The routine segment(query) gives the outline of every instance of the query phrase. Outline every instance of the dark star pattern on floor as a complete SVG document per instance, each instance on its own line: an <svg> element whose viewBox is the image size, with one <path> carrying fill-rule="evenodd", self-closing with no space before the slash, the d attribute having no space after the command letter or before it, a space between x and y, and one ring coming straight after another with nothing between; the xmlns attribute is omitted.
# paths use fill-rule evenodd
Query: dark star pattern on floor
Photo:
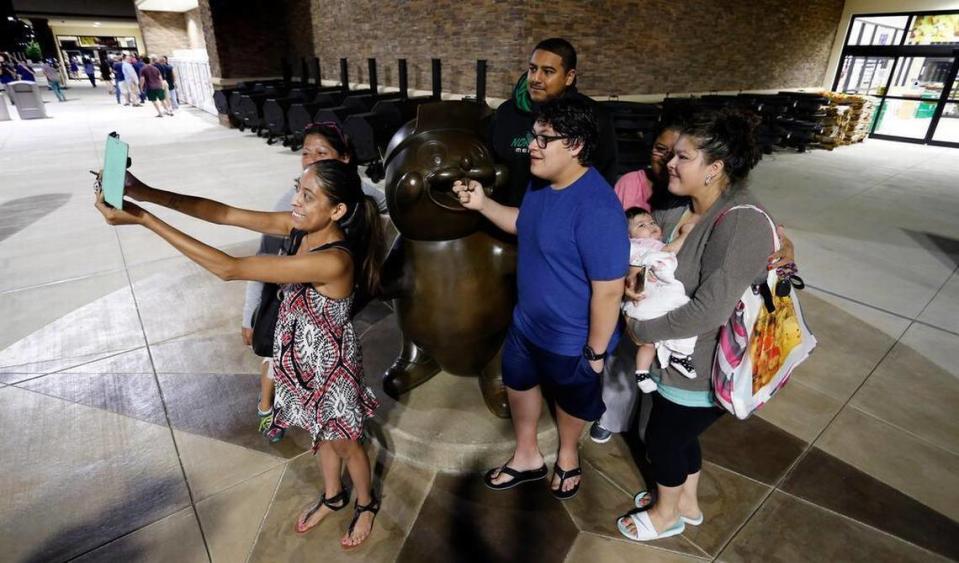
<svg viewBox="0 0 959 563"><path fill-rule="evenodd" d="M782 486L782 490L805 500L847 516L951 559L959 560L959 523L954 521L865 473L814 447L791 472Z"/></svg>
<svg viewBox="0 0 959 563"><path fill-rule="evenodd" d="M577 529L569 514L549 492L544 481L524 484L507 491L494 491L487 488L479 475L456 476L438 475L415 524L397 560L404 563L461 561L472 563L510 561L540 561L546 563L563 561L577 534Z"/></svg>
<svg viewBox="0 0 959 563"><path fill-rule="evenodd" d="M0 416L34 421L20 438L27 439L41 429L58 428L64 415L80 425L67 433L74 445L61 453L76 461L81 447L99 453L105 463L82 465L83 479L67 479L61 494L78 510L51 512L53 504L10 494L3 487L31 490L30 479L50 473L51 453L15 444L16 451L31 452L15 462L32 473L15 472L9 458L0 462L0 469L21 478L2 482L0 494L53 525L48 533L18 526L18 537L29 538L14 554L13 561L68 559L99 561L149 557L181 561L217 560L432 561L540 561L544 562L754 560L929 561L959 558L959 523L928 505L929 486L904 491L881 480L883 467L902 458L883 449L879 467L863 463L862 452L847 447L877 435L895 436L897 445L946 462L934 471L948 471L955 457L931 443L948 444L949 434L927 429L929 422L885 405L868 386L869 407L881 415L889 412L926 442L854 408L845 408L813 445L789 431L792 418L759 415L742 422L726 415L703 435L701 501L706 523L679 536L646 544L627 541L615 527L616 518L631 508L633 494L647 485L636 461L643 462L642 445L632 436L617 436L605 445L582 441L583 486L576 497L563 503L550 496L546 480L499 493L485 488L480 474L457 475L438 473L392 457L373 444L367 444L375 464L375 486L384 503L369 540L354 553L343 552L338 546L353 510L338 512L303 537L291 531L298 512L322 493L322 481L306 435L296 430L278 445L269 445L254 431L257 376L251 373L152 373L145 348L88 359L77 365L5 373L14 385L0 386ZM362 333L369 383L374 386L399 349L397 322L387 306L379 305L358 316L355 327ZM92 440L89 432L112 436L119 431L123 443L135 445L137 458L125 457L122 447ZM889 356L889 369L925 361L900 342L901 351ZM803 390L776 399L793 408L822 397ZM944 372L927 361L917 368L949 391ZM797 433L812 437L824 423L796 426ZM150 467L133 467L135 459L165 461ZM889 343L876 336L876 351ZM246 361L237 356L226 368Z"/></svg>

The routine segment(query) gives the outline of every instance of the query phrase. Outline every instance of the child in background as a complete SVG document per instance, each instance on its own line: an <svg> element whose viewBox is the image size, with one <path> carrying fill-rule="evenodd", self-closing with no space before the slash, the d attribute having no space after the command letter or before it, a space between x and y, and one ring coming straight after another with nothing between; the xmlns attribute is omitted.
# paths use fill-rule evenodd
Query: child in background
<svg viewBox="0 0 959 563"><path fill-rule="evenodd" d="M627 278L634 289L642 288L642 299L637 301L628 300L623 303L623 311L626 316L638 320L646 320L658 317L689 302L683 284L674 277L677 262L676 255L694 224L688 222L668 245L661 241L662 231L650 213L638 207L632 207L626 211L630 241L630 270ZM657 355L662 366L670 365L689 378L697 377L691 359L697 337L661 341L655 344L638 342L635 373L637 384L643 392L650 393L656 390L656 384L648 373L653 360ZM639 287L639 275L643 275L642 283Z"/></svg>

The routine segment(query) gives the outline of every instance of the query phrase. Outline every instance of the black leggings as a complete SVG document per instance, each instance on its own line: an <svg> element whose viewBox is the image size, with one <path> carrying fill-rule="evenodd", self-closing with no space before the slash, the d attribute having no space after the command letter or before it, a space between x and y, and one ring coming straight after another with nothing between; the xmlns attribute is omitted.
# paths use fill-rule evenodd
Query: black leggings
<svg viewBox="0 0 959 563"><path fill-rule="evenodd" d="M654 478L657 484L669 487L677 487L685 483L687 476L700 471L702 464L701 452L698 437L704 431L724 413L721 409L713 407L688 407L674 403L664 398L658 393L654 393L652 410L645 434L647 454L652 466Z"/></svg>

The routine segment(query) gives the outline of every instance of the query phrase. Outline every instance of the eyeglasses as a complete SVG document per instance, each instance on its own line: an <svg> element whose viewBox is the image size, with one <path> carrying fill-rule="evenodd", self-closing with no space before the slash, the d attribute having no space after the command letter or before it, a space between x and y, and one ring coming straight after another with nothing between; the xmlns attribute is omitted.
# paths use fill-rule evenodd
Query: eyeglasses
<svg viewBox="0 0 959 563"><path fill-rule="evenodd" d="M664 145L654 144L651 152L656 155L661 156L669 155L672 151L671 148Z"/></svg>
<svg viewBox="0 0 959 563"><path fill-rule="evenodd" d="M555 136L540 134L535 133L535 131L530 131L529 136L530 140L535 140L536 144L539 149L546 149L548 144L553 141L570 138L567 136Z"/></svg>

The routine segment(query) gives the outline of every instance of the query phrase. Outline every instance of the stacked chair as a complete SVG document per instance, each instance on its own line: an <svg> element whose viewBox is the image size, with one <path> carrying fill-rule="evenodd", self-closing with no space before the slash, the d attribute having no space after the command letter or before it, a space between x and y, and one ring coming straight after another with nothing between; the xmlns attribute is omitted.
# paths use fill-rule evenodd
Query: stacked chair
<svg viewBox="0 0 959 563"><path fill-rule="evenodd" d="M382 155L395 132L415 117L420 104L441 100L442 86L441 60L431 59L432 93L412 98L408 90L408 68L406 59L398 59L398 91L382 93L378 86L377 61L371 58L367 60L370 88L350 89L348 59L340 59L339 84L324 87L319 58L300 58L299 78L294 78L292 67L286 59L282 61L282 79L241 83L214 91L216 110L240 131L250 130L271 145L279 141L294 152L302 148L304 131L310 123L333 122L351 137L356 153L356 164L367 166L367 173L375 182L382 178ZM603 110L611 116L616 136L619 175L648 166L654 136L661 123L673 121L671 116L679 112L687 116L698 109L733 107L747 109L760 117L759 141L764 153L769 154L779 147L794 148L802 153L810 146L833 148L846 133L836 115L836 101L829 98L829 93L781 92L775 94L741 93L734 95L706 95L695 97L669 97L656 104L612 100L600 102ZM859 122L870 124L872 115L872 104L859 102L856 116L865 116L848 127L855 132L846 134L853 142L861 139ZM476 96L468 98L486 104L486 60L478 60L476 67Z"/></svg>
<svg viewBox="0 0 959 563"><path fill-rule="evenodd" d="M416 116L418 106L424 103L441 100L441 59L432 59L432 95L413 97L408 96L408 76L407 61L401 58L398 69L399 91L389 94L371 93L355 99L348 99L344 101L359 107L360 111L350 112L342 121L343 130L348 134L353 143L358 164L375 165L381 162L383 154L389 141L397 130ZM375 61L370 58L370 81L373 92L377 92L377 76L375 70ZM370 171L372 177L379 176L379 172ZM340 116L330 115L331 120ZM374 170L379 170L381 166L374 166Z"/></svg>
<svg viewBox="0 0 959 563"><path fill-rule="evenodd" d="M600 103L611 118L616 135L617 157L617 175L621 176L630 171L646 167L649 163L651 146L655 139L656 130L660 121L662 109L660 105L620 101L605 101Z"/></svg>
<svg viewBox="0 0 959 563"><path fill-rule="evenodd" d="M751 111L760 117L761 121L758 130L758 139L764 154L771 154L776 146L785 146L791 134L784 120L793 102L787 97L778 95L741 93L737 97L742 101L740 106Z"/></svg>
<svg viewBox="0 0 959 563"><path fill-rule="evenodd" d="M283 79L240 84L214 91L214 102L218 112L229 119L229 123L241 131L248 130L265 139L270 146L279 141L294 152L301 148L305 129L311 123L334 123L353 139L357 165L368 165L367 173L375 182L382 178L381 157L389 141L397 130L415 117L419 104L441 100L442 86L441 59L431 59L432 94L414 97L409 95L407 60L398 59L399 90L392 92L381 92L378 86L377 61L371 58L367 60L370 88L350 89L348 59L340 59L340 79L337 85L323 87L320 60L314 56L310 62L302 57L300 78L295 80L290 63L282 61ZM477 62L477 90L474 101L485 104L486 60Z"/></svg>
<svg viewBox="0 0 959 563"><path fill-rule="evenodd" d="M819 93L782 92L778 94L794 101L780 122L789 133L787 146L794 147L800 152L804 152L809 146L814 144L824 129L824 122L826 118L826 109L829 104L829 99Z"/></svg>

